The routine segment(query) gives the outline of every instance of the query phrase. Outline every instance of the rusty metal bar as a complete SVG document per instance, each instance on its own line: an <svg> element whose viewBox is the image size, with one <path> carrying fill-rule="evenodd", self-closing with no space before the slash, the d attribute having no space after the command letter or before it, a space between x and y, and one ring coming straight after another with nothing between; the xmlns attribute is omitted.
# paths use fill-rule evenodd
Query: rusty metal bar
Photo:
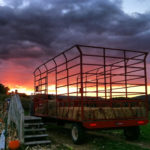
<svg viewBox="0 0 150 150"><path fill-rule="evenodd" d="M46 71L45 84L45 94L49 95L48 94L48 70L46 64L44 64L45 68L47 72Z"/></svg>
<svg viewBox="0 0 150 150"><path fill-rule="evenodd" d="M124 70L125 74L124 72L125 82L125 91L126 99L128 97L127 84L127 64L126 55L126 51L124 51Z"/></svg>
<svg viewBox="0 0 150 150"><path fill-rule="evenodd" d="M103 55L104 59L103 57L104 69L104 79L105 93L105 99L107 99L107 93L106 80L106 62L105 51L105 47L103 50Z"/></svg>
<svg viewBox="0 0 150 150"><path fill-rule="evenodd" d="M125 51L123 49L113 48L103 47L95 46L91 46L83 45L79 44L78 46L83 47L96 48L100 49L98 48L105 49L103 48L110 50L114 50ZM126 51L138 53L147 54L147 52L140 51L132 50L128 50L130 49L126 50Z"/></svg>
<svg viewBox="0 0 150 150"><path fill-rule="evenodd" d="M146 116L147 118L149 114L148 109L149 111L149 105L147 91L147 74L146 65L146 61L147 53L144 58L144 67L145 81L145 89L146 103L147 110L146 112Z"/></svg>
<svg viewBox="0 0 150 150"><path fill-rule="evenodd" d="M69 74L68 65L67 58L64 52L63 54L66 61L66 65L67 75L67 93L68 99L69 101ZM68 102L68 103L69 103L70 102Z"/></svg>
<svg viewBox="0 0 150 150"><path fill-rule="evenodd" d="M81 97L81 103L82 101L81 106L81 112L82 120L84 120L84 110L83 106L84 108L83 97L83 60L82 51L78 45L77 48L80 54L80 73L81 87L81 91L80 89Z"/></svg>

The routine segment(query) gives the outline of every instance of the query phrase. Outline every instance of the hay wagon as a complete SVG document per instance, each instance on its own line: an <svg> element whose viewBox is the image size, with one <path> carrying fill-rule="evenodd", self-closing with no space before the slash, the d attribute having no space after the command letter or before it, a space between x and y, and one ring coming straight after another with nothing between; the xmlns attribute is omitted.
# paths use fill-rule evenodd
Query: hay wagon
<svg viewBox="0 0 150 150"><path fill-rule="evenodd" d="M72 123L71 133L73 142L77 144L83 140L84 132L85 129L95 129L118 128L123 128L126 138L131 139L136 139L139 135L139 126L144 125L148 123L148 106L147 87L146 64L146 59L147 53L142 51L127 50L121 49L116 49L92 46L75 45L37 67L34 72L34 81L35 95L33 101L33 115L45 118L52 118L63 123Z"/></svg>

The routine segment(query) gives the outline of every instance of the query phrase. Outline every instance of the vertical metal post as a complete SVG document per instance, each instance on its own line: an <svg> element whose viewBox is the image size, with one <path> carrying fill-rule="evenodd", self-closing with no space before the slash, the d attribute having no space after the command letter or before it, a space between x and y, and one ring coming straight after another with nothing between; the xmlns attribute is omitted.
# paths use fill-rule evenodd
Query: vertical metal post
<svg viewBox="0 0 150 150"><path fill-rule="evenodd" d="M67 98L69 101L69 74L68 65L67 58L64 52L63 55L66 61L66 65L67 77Z"/></svg>
<svg viewBox="0 0 150 150"><path fill-rule="evenodd" d="M76 46L80 54L80 79L81 91L80 89L81 97L81 115L83 121L84 118L84 110L83 106L84 108L83 99L83 57L82 52L79 46L78 45Z"/></svg>
<svg viewBox="0 0 150 150"><path fill-rule="evenodd" d="M127 87L128 89L127 84L127 66L126 55L126 51L124 49L124 70L125 76L124 74L125 80L125 95L127 99L128 97L128 92Z"/></svg>
<svg viewBox="0 0 150 150"><path fill-rule="evenodd" d="M107 90L106 83L107 85L106 80L106 61L105 54L106 56L105 52L105 48L103 48L103 55L104 63L103 61L104 65L104 80L105 94L105 99L107 99Z"/></svg>
<svg viewBox="0 0 150 150"><path fill-rule="evenodd" d="M78 76L77 78L77 98L78 96Z"/></svg>
<svg viewBox="0 0 150 150"><path fill-rule="evenodd" d="M47 102L46 100L47 106L45 107L47 107L46 111L47 109L47 116L48 114L48 69L45 63L44 66L46 70L46 75L44 79L45 79L44 83L45 81L44 85L45 83L45 94L47 97Z"/></svg>
<svg viewBox="0 0 150 150"><path fill-rule="evenodd" d="M58 95L57 91L57 64L54 58L53 61L55 65L55 82L56 84L55 84L56 98L56 113L57 115L58 107L58 98L57 93Z"/></svg>
<svg viewBox="0 0 150 150"><path fill-rule="evenodd" d="M145 83L145 88L146 102L146 110L147 108L146 113L146 119L148 117L149 113L148 114L149 105L147 91L147 76L146 63L146 58L148 53L145 53L144 60L144 69Z"/></svg>
<svg viewBox="0 0 150 150"><path fill-rule="evenodd" d="M86 77L85 86L85 96L87 96L87 84L88 86L87 81L87 75L86 73Z"/></svg>
<svg viewBox="0 0 150 150"><path fill-rule="evenodd" d="M53 60L55 64L56 69L55 70L55 79L56 85L55 83L56 87L55 85L56 95L56 102L57 100L57 64L54 58Z"/></svg>
<svg viewBox="0 0 150 150"><path fill-rule="evenodd" d="M98 101L98 79L96 79L96 97Z"/></svg>
<svg viewBox="0 0 150 150"><path fill-rule="evenodd" d="M68 111L69 113L69 108L71 104L69 100L69 75L68 64L67 60L68 61L66 56L64 52L63 55L66 61L66 65L67 77L67 95L68 107Z"/></svg>
<svg viewBox="0 0 150 150"><path fill-rule="evenodd" d="M36 92L36 75L34 71L33 75L34 73L34 96Z"/></svg>
<svg viewBox="0 0 150 150"><path fill-rule="evenodd" d="M39 86L38 92L39 91L40 91L41 95L42 93L42 82L41 77L42 79L41 75L41 72L39 68L38 69L40 73ZM40 89L41 90L39 90L39 89Z"/></svg>
<svg viewBox="0 0 150 150"><path fill-rule="evenodd" d="M45 84L45 94L49 95L48 94L48 70L46 64L44 64L46 71Z"/></svg>
<svg viewBox="0 0 150 150"><path fill-rule="evenodd" d="M96 74L96 97L98 101L98 77L97 77L99 69L97 69Z"/></svg>
<svg viewBox="0 0 150 150"><path fill-rule="evenodd" d="M110 97L112 103L112 65L110 68Z"/></svg>

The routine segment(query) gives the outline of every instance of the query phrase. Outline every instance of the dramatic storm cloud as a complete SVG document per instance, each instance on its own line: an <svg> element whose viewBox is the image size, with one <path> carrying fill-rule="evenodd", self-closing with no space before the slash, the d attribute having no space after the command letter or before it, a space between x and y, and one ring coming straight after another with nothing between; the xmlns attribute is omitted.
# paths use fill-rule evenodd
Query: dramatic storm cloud
<svg viewBox="0 0 150 150"><path fill-rule="evenodd" d="M42 62L47 59L55 55L61 51L75 44L80 44L97 45L101 46L122 48L143 50L150 51L150 12L142 13L143 14L137 13L130 15L124 12L122 8L122 1L120 0L48 0L7 0L3 1L1 0L0 5L0 68L15 66L13 69L23 65L23 71L28 73L29 78L31 78L31 74L34 68L38 66ZM8 63L11 62L11 65ZM5 74L3 70L3 74Z"/></svg>

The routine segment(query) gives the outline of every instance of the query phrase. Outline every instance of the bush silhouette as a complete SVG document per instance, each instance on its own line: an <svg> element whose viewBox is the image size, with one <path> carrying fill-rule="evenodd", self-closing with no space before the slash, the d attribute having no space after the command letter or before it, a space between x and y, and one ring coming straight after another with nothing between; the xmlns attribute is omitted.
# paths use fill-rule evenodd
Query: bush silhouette
<svg viewBox="0 0 150 150"><path fill-rule="evenodd" d="M9 88L4 86L3 84L0 84L0 94L7 94L9 90Z"/></svg>

